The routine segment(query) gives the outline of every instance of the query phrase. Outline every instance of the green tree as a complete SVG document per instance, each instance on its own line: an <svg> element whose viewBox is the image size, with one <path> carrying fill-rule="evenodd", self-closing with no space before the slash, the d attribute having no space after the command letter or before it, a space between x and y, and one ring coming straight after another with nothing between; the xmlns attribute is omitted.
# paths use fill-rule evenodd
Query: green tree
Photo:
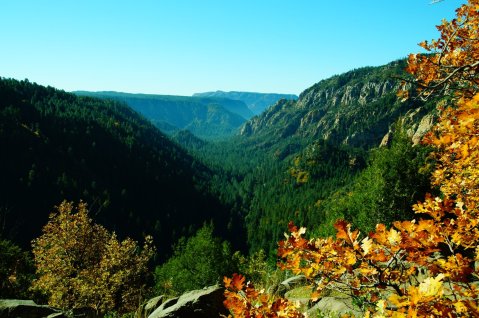
<svg viewBox="0 0 479 318"><path fill-rule="evenodd" d="M50 305L66 309L82 307L91 307L99 313L104 313L108 311L128 312L134 310L141 301L145 288L145 280L147 272L147 264L153 254L153 249L151 245L152 238L148 236L144 247L140 253L136 242L128 238L120 242L114 233L111 233L102 226L94 223L88 216L87 204L80 202L75 208L73 203L64 201L57 207L57 211L51 214L49 221L43 228L43 235L33 241L33 252L38 278L33 283L33 288L46 294Z"/></svg>
<svg viewBox="0 0 479 318"><path fill-rule="evenodd" d="M156 289L157 293L165 293L175 295L180 294L185 291L197 289L220 282L223 276L230 274L235 270L232 260L231 248L229 243L213 236L213 225L204 225L196 234L188 239L182 238L177 243L174 248L174 255L167 262L156 268L155 273Z"/></svg>
<svg viewBox="0 0 479 318"><path fill-rule="evenodd" d="M375 224L380 223L390 224L396 220L403 220L411 218L414 214L411 206L424 196L426 192L431 191L429 180L431 174L432 166L427 161L430 148L420 145L413 146L411 139L401 127L396 127L391 144L386 147L382 147L373 151L369 165L356 179L351 185L338 192L325 202L321 209L328 211L323 227L327 224L332 224L338 218L344 218L351 221L363 231L368 232L374 229ZM329 228L320 229L321 234L328 233Z"/></svg>
<svg viewBox="0 0 479 318"><path fill-rule="evenodd" d="M362 187L365 197L358 196L352 203L356 206L362 206L366 208L357 218L359 224L372 230L377 223L389 224L394 221L408 219L412 217L414 213L411 206L419 200L430 188L429 181L431 170L427 165L427 156L431 149L420 145L413 146L410 138L404 130L398 129L394 133L393 141L389 148L381 148L374 154L370 168L366 171L362 181L358 186Z"/></svg>

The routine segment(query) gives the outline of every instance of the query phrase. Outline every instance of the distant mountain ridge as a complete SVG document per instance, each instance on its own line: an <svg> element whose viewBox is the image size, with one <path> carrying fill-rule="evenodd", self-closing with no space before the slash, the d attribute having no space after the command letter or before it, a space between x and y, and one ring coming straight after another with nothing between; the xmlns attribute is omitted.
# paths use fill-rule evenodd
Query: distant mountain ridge
<svg viewBox="0 0 479 318"><path fill-rule="evenodd" d="M162 131L171 134L181 130L188 130L197 136L208 139L229 136L235 134L237 130L245 121L254 115L242 101L218 97L198 97L166 95L134 94L108 91L102 92L94 92L78 91L74 93L81 96L91 96L106 99L112 99L123 102L147 118Z"/></svg>
<svg viewBox="0 0 479 318"><path fill-rule="evenodd" d="M217 90L219 91L211 92L196 93L192 96L199 97L215 97L226 98L236 100L243 101L254 114L257 115L261 113L266 109L274 104L281 99L294 100L298 99L298 96L291 94L266 93L248 92L233 91L227 92Z"/></svg>

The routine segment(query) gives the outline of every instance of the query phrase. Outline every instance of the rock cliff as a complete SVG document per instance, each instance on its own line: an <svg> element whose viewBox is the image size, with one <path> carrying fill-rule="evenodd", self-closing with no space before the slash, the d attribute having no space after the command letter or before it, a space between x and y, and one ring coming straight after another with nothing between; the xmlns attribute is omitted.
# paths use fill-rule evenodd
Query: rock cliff
<svg viewBox="0 0 479 318"><path fill-rule="evenodd" d="M401 101L396 95L401 82L397 78L403 76L405 61L401 60L379 67L367 67L355 70L321 81L303 92L297 101L281 100L267 110L261 115L253 118L241 127L240 134L244 136L254 136L269 135L275 138L284 138L296 136L301 138L324 139L331 141L337 144L368 148L378 146L384 136L388 133L390 126L403 116L423 105L416 101ZM415 118L415 122L407 121L415 126L410 129L423 129L430 118L425 118L423 124L419 124L423 118ZM412 131L411 136L415 135L418 139L421 132ZM427 112L421 111L417 113L426 116Z"/></svg>

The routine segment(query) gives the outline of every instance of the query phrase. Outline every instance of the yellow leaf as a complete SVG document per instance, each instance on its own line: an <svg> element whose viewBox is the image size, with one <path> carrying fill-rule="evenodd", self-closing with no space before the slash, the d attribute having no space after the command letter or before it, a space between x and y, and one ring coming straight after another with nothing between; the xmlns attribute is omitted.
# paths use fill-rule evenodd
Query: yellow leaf
<svg viewBox="0 0 479 318"><path fill-rule="evenodd" d="M440 274L435 278L429 277L425 279L422 283L419 284L419 292L421 296L426 297L438 297L442 296L443 292L443 286L441 281L445 276L444 274Z"/></svg>
<svg viewBox="0 0 479 318"><path fill-rule="evenodd" d="M399 244L401 240L401 236L399 232L394 229L392 229L389 231L388 240L391 245L397 245Z"/></svg>
<svg viewBox="0 0 479 318"><path fill-rule="evenodd" d="M363 239L362 242L361 246L363 250L363 255L367 255L370 251L372 247L372 242L370 238L368 237L367 237Z"/></svg>
<svg viewBox="0 0 479 318"><path fill-rule="evenodd" d="M468 311L468 309L462 301L458 301L454 303L454 307L455 307L457 313L464 314L466 314Z"/></svg>

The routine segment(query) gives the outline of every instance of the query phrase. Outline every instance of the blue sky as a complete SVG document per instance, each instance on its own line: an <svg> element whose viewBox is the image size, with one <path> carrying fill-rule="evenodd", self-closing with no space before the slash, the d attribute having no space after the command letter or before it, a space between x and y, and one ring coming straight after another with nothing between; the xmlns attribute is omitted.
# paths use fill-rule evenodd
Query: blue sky
<svg viewBox="0 0 479 318"><path fill-rule="evenodd" d="M110 90L140 93L188 95L198 92L217 90L232 90L289 93L297 94L322 79L357 67L381 65L420 50L416 43L437 37L436 25L444 18L453 18L455 8L465 1L447 0L431 5L429 0L346 0L340 1L302 0L59 0L4 0L0 4L0 76L24 79L66 90Z"/></svg>

